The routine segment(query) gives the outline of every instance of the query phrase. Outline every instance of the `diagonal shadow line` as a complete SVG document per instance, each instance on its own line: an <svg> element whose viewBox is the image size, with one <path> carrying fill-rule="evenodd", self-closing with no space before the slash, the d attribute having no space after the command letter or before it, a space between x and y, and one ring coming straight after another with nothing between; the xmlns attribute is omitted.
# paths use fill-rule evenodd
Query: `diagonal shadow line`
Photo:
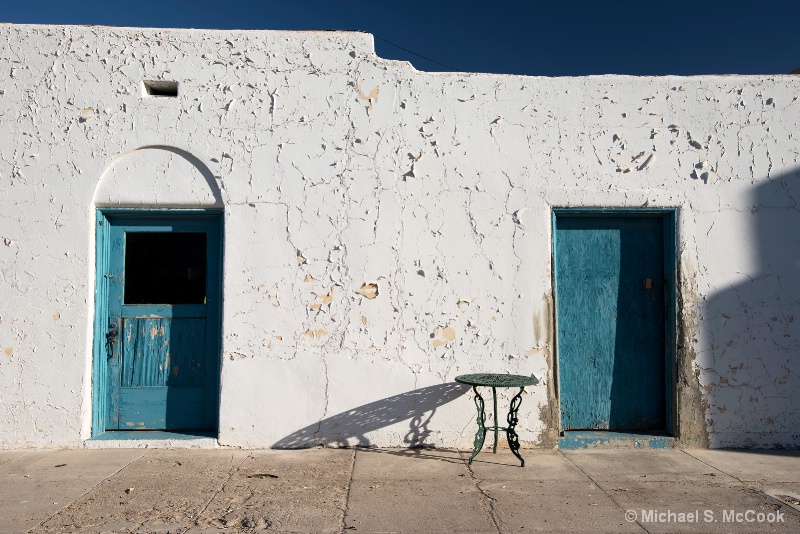
<svg viewBox="0 0 800 534"><path fill-rule="evenodd" d="M192 154L180 148L167 145L146 145L136 150L153 149L164 150L172 153L186 160L198 170L203 177L214 198L215 204L219 205L223 205L223 200L221 194L220 188L212 172L204 162Z"/></svg>
<svg viewBox="0 0 800 534"><path fill-rule="evenodd" d="M402 441L412 447L423 446L432 432L429 427L437 408L454 400L467 392L470 387L453 382L421 388L382 399L357 407L313 423L282 438L272 445L273 448L283 449L304 448L319 446L351 446L354 438L359 446L370 446L369 432L407 421L409 428Z"/></svg>

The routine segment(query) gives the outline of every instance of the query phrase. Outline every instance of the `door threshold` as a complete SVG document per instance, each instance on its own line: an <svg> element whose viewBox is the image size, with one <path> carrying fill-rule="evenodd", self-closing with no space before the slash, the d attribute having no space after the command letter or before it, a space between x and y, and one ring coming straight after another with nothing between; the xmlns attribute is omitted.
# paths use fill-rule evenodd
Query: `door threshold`
<svg viewBox="0 0 800 534"><path fill-rule="evenodd" d="M218 447L216 432L208 431L143 431L108 431L84 441L84 447L89 448L195 448L212 449Z"/></svg>
<svg viewBox="0 0 800 534"><path fill-rule="evenodd" d="M675 438L662 433L640 432L621 432L597 430L577 430L566 432L559 440L558 448L562 450L603 449L668 449L676 446Z"/></svg>

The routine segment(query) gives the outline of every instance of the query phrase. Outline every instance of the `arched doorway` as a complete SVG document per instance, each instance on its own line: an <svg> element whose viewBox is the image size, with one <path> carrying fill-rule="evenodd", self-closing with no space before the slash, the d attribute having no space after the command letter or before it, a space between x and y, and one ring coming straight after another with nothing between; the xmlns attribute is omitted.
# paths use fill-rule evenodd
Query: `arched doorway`
<svg viewBox="0 0 800 534"><path fill-rule="evenodd" d="M103 175L95 196L97 258L93 382L92 437L111 431L126 431L139 438L141 431L217 431L220 357L222 226L221 196L210 172L199 160L182 151L168 147L148 147L119 158Z"/></svg>

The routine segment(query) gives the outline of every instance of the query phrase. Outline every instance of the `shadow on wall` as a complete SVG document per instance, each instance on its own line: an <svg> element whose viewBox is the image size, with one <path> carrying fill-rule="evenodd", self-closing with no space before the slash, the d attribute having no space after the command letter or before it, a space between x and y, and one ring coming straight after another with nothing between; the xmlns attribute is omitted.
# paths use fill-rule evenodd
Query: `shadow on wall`
<svg viewBox="0 0 800 534"><path fill-rule="evenodd" d="M709 356L703 360L702 383L705 387L709 407L707 415L713 421L712 436L716 434L719 441L711 446L778 447L800 447L800 317L800 169L795 169L759 185L754 189L750 207L754 243L748 243L731 228L728 232L725 247L749 246L754 248L755 265L744 274L749 280L707 296L701 329L705 329ZM722 264L726 258L717 258Z"/></svg>
<svg viewBox="0 0 800 534"><path fill-rule="evenodd" d="M199 158L188 152L176 147L160 145L148 145L136 149L117 158L105 169L98 182L94 196L94 202L96 207L169 207L195 209L200 208L224 208L224 203L219 185L211 170Z"/></svg>
<svg viewBox="0 0 800 534"><path fill-rule="evenodd" d="M375 401L324 419L290 434L273 444L273 448L304 448L321 445L347 446L352 444L349 440L355 438L362 447L371 445L367 433L408 420L409 428L402 441L412 447L424 444L432 432L429 425L438 407L448 403L465 394L470 388L457 382L426 387Z"/></svg>

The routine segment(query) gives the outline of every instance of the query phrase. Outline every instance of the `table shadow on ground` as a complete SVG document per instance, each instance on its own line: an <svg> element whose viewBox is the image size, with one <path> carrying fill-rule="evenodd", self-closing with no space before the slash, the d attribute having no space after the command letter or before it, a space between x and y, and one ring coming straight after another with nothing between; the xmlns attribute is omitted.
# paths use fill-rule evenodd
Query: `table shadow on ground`
<svg viewBox="0 0 800 534"><path fill-rule="evenodd" d="M359 453L366 453L418 460L433 460L446 463L461 464L466 464L466 460L460 450L449 448L445 448L439 449L432 446L422 444L406 449L391 449L367 447L358 449Z"/></svg>
<svg viewBox="0 0 800 534"><path fill-rule="evenodd" d="M373 431L407 421L408 429L403 438L403 443L411 447L423 447L433 431L430 426L438 408L466 394L470 387L453 382L421 388L375 401L323 419L296 431L274 443L272 447L280 449L306 448L316 446L357 446L368 447L372 444L367 434Z"/></svg>

